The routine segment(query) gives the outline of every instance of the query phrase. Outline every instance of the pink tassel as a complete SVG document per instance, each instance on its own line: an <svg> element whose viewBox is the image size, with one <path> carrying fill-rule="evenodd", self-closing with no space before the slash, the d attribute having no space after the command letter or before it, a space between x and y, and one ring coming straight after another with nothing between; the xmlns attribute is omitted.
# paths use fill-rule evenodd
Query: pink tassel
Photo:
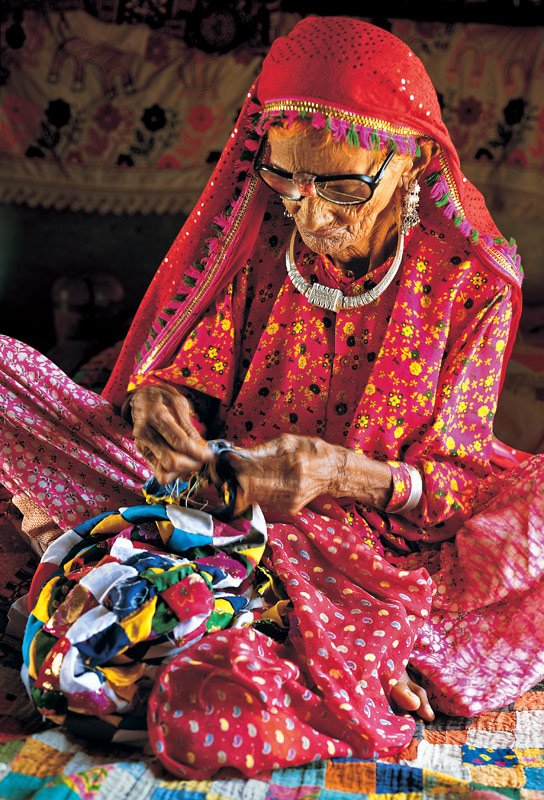
<svg viewBox="0 0 544 800"><path fill-rule="evenodd" d="M332 117L330 119L330 128L332 133L332 137L334 141L339 142L346 138L347 132L350 126L349 122Z"/></svg>
<svg viewBox="0 0 544 800"><path fill-rule="evenodd" d="M454 203L450 200L446 205L443 210L444 215L449 219L452 219L454 214L455 214L456 210Z"/></svg>
<svg viewBox="0 0 544 800"><path fill-rule="evenodd" d="M298 111L294 109L290 109L283 113L287 122L287 127L291 127L299 115Z"/></svg>
<svg viewBox="0 0 544 800"><path fill-rule="evenodd" d="M371 149L371 135L372 131L368 128L364 126L357 124L355 128L359 134L361 145L363 148L368 150Z"/></svg>
<svg viewBox="0 0 544 800"><path fill-rule="evenodd" d="M223 229L228 225L229 219L224 212L214 217L213 220L214 224Z"/></svg>
<svg viewBox="0 0 544 800"><path fill-rule="evenodd" d="M459 227L459 232L460 230L461 234L467 237L470 236L470 235L472 231L472 227L469 222L465 219L461 224Z"/></svg>
<svg viewBox="0 0 544 800"><path fill-rule="evenodd" d="M431 189L430 193L432 200L439 200L443 195L449 191L447 183L442 176L434 185Z"/></svg>
<svg viewBox="0 0 544 800"><path fill-rule="evenodd" d="M323 114L319 112L314 112L312 118L312 126L317 129L323 129L326 125L326 118Z"/></svg>

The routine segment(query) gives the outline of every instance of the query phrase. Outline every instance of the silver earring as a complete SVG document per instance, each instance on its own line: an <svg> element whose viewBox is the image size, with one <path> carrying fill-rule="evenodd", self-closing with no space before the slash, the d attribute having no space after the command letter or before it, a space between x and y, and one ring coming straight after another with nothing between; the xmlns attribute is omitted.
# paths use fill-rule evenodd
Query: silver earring
<svg viewBox="0 0 544 800"><path fill-rule="evenodd" d="M420 221L418 211L420 190L420 186L417 180L415 180L406 194L404 199L401 222L401 231L405 236L409 231L410 229L418 225Z"/></svg>
<svg viewBox="0 0 544 800"><path fill-rule="evenodd" d="M291 213L289 213L287 209L284 209L283 214L283 216L287 219L292 219L293 217Z"/></svg>

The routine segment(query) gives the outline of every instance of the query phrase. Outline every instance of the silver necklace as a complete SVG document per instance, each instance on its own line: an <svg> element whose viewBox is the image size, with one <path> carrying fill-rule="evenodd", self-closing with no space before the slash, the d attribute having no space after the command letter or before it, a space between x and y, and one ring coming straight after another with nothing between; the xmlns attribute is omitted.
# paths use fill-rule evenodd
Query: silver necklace
<svg viewBox="0 0 544 800"><path fill-rule="evenodd" d="M375 301L387 288L394 278L399 268L402 259L404 247L404 234L400 232L398 238L397 248L392 264L385 275L376 286L361 294L346 297L341 290L325 286L318 283L312 283L303 278L295 265L294 247L297 231L296 226L291 235L288 247L286 251L286 266L288 275L294 287L307 298L310 303L320 308L336 312L342 309L357 308Z"/></svg>

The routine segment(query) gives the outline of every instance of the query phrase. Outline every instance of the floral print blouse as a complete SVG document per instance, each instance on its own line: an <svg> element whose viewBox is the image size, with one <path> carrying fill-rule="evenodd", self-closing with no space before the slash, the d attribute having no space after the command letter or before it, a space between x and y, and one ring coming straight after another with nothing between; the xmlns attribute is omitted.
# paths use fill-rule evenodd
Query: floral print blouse
<svg viewBox="0 0 544 800"><path fill-rule="evenodd" d="M512 312L510 287L482 264L468 258L462 237L453 232L449 237L421 226L407 238L402 266L396 280L375 302L359 308L330 312L314 307L294 288L286 274L283 249L278 246L278 237L264 225L260 248L210 306L182 344L171 365L148 374L144 382L171 381L217 399L223 435L238 445L249 446L284 433L317 436L380 460L399 460L416 466L423 476L424 493L418 506L401 518L367 509L363 512L371 525L386 528L393 539L398 533L406 540L440 540L449 537L461 520L469 516L477 482L490 471L492 428ZM344 273L326 257L311 253L298 239L297 266L305 279L340 288L349 296L374 286L388 269L391 259L360 279Z"/></svg>

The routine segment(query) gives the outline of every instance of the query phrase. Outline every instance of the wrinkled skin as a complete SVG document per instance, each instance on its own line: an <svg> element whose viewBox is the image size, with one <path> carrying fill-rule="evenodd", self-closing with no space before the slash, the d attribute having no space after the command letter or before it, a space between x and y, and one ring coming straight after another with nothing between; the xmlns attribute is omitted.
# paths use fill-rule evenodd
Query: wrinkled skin
<svg viewBox="0 0 544 800"><path fill-rule="evenodd" d="M353 497L374 507L385 508L391 492L391 474L388 465L315 437L285 434L245 451L252 459L230 455L229 460L236 470L238 486L236 511L255 501L265 508L281 506L294 514L318 496ZM421 158L397 155L393 158L371 200L366 204L347 207L335 205L316 196L305 197L299 201L284 201L305 244L316 252L328 254L342 270L349 270L357 277L378 265L393 253L396 245L404 194L418 173L425 168L434 152L432 143L423 143ZM130 401L136 447L148 462L159 482L167 483L177 477L184 479L207 463L213 472L214 457L210 448L193 424L191 403L177 387L165 384L160 386L143 386L134 392ZM310 130L284 138L270 134L269 164L290 172L304 171L319 175L349 173L376 174L385 155L356 148L323 147L319 141L320 131ZM399 709L417 712L421 718L428 721L434 718L425 690L404 673L391 691L391 700Z"/></svg>

